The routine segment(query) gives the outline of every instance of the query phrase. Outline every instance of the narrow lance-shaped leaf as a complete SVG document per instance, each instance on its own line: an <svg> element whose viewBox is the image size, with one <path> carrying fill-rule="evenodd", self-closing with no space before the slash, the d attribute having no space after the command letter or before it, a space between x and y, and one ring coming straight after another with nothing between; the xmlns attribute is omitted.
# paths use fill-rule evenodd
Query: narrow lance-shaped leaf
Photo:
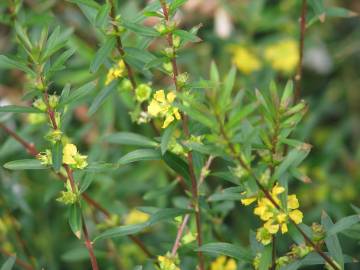
<svg viewBox="0 0 360 270"><path fill-rule="evenodd" d="M68 217L69 224L71 229L77 238L80 239L81 237L81 228L82 224L81 215L81 209L80 209L78 204L74 204L70 206Z"/></svg>
<svg viewBox="0 0 360 270"><path fill-rule="evenodd" d="M132 163L137 161L152 160L160 160L161 158L160 152L152 149L139 149L134 151L133 151L123 156L118 162L123 165L126 164Z"/></svg>
<svg viewBox="0 0 360 270"><path fill-rule="evenodd" d="M99 108L105 100L116 88L117 84L117 80L114 80L99 93L95 98L89 109L88 114L90 116L94 114Z"/></svg>
<svg viewBox="0 0 360 270"><path fill-rule="evenodd" d="M35 159L24 159L22 160L17 160L8 162L3 165L6 169L13 170L32 170L47 169L47 167L43 165L42 165L40 161Z"/></svg>
<svg viewBox="0 0 360 270"><path fill-rule="evenodd" d="M197 251L201 251L207 253L221 255L223 255L237 259L240 261L251 262L253 258L250 251L241 246L227 243L219 242L215 243L210 243L202 245L201 247L197 249Z"/></svg>
<svg viewBox="0 0 360 270"><path fill-rule="evenodd" d="M99 68L105 61L115 46L115 41L116 41L114 36L111 36L104 42L95 55L95 56L90 66L90 72L95 73Z"/></svg>
<svg viewBox="0 0 360 270"><path fill-rule="evenodd" d="M12 256L8 258L1 267L1 269L0 270L9 270L13 269L13 267L16 261L16 256Z"/></svg>
<svg viewBox="0 0 360 270"><path fill-rule="evenodd" d="M153 148L158 146L158 143L144 136L135 133L127 132L117 132L119 133L114 133L105 137L104 140L110 143L126 145L131 145L138 146L149 147Z"/></svg>

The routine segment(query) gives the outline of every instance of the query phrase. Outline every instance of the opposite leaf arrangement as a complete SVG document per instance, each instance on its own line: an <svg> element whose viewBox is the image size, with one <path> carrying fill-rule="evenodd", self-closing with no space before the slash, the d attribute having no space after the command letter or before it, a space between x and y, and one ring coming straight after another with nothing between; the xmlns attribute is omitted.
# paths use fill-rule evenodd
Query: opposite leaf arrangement
<svg viewBox="0 0 360 270"><path fill-rule="evenodd" d="M72 31L61 32L60 27L54 29L49 36L48 29L43 29L36 42L17 21L15 9L13 22L19 47L18 58L0 56L1 67L18 69L26 73L28 82L25 99L32 102L31 108L12 105L0 107L1 112L26 113L28 123L37 127L47 146L40 150L1 122L0 127L22 145L34 159L9 161L4 167L11 170L30 170L47 169L64 182L64 188L56 200L67 206L69 225L75 236L85 243L93 270L101 269L94 247L105 248L101 240L111 241L115 238L126 236L140 248L149 259L146 264L134 269L178 270L182 269L217 270L258 269L297 269L304 266L324 264L329 269L339 270L353 260L342 253L337 234L360 221L359 214L346 217L335 223L324 212L321 222L308 226L302 222L305 218L296 194L289 192L289 183L295 179L307 183L307 178L298 167L310 152L311 146L294 138L293 133L308 109L306 102L297 100L291 80L281 91L273 81L267 89L236 90L236 67L232 67L223 80L215 63L210 66L210 79L194 81L188 73L181 73L178 60L186 43L200 41L197 36L198 26L188 31L179 29L173 17L186 0L152 1L138 17L131 21L119 16L117 2L112 0L101 5L91 0L70 0L82 10L103 40L90 66L95 79L74 90L67 84L60 93L52 87L56 73L65 68L65 63L76 51L66 48L66 42ZM167 165L169 176L177 178L162 190L155 190L147 196L171 195L177 187L186 198L174 208L143 207L123 217L113 214L86 193L97 173L121 169L135 162L161 160ZM134 123L151 128L152 138L137 133L125 132L110 133L102 138L105 143L113 145L127 145L141 147L122 156L118 162L96 162L88 157L67 133L68 122L78 103L91 100L87 116L94 116L110 95L120 95L130 106L129 115ZM254 204L253 212L260 225L255 232L250 232L250 247L240 246L240 239L233 239L235 243L224 242L217 234L213 208L220 202L224 204L231 200L250 208ZM165 221L177 226L173 244L156 256L151 252L156 248L146 245L146 237L138 237L142 233L151 231L153 226ZM297 50L297 44L287 41L268 49L264 55L278 71L286 73L302 63L297 54L282 61L279 52ZM234 64L245 75L260 69L260 61L246 48L229 48L234 55ZM97 230L89 230L88 207L101 213L102 220L97 219ZM232 186L213 192L206 180L209 176ZM277 245L285 236L295 243L282 255L278 254ZM151 53L146 49L155 38L163 46L158 53ZM157 24L153 27L144 26L141 22L146 17L157 17ZM134 47L123 46L124 39L134 39L138 45ZM34 261L24 265L29 269L43 267ZM219 256L212 261L205 254ZM209 168L217 162L222 165L213 169ZM184 260L190 268L183 268ZM100 90L93 98L94 89Z"/></svg>

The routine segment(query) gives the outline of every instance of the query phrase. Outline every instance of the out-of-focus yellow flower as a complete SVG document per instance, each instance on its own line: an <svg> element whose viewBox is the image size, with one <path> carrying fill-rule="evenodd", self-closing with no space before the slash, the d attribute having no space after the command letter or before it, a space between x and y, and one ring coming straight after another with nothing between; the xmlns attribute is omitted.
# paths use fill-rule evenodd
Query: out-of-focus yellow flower
<svg viewBox="0 0 360 270"><path fill-rule="evenodd" d="M88 165L87 160L87 156L85 155L81 155L78 151L76 145L72 144L66 144L63 149L63 162L64 164L71 165L71 167L78 169L83 169Z"/></svg>
<svg viewBox="0 0 360 270"><path fill-rule="evenodd" d="M233 62L240 71L246 74L249 74L256 71L260 70L262 66L262 64L260 60L252 51L247 48L240 46L232 46L231 45L230 50L233 56L232 60Z"/></svg>
<svg viewBox="0 0 360 270"><path fill-rule="evenodd" d="M31 124L41 124L46 122L47 120L47 116L45 114L41 113L31 113L27 114L27 121Z"/></svg>
<svg viewBox="0 0 360 270"><path fill-rule="evenodd" d="M158 256L158 261L160 269L161 270L180 270L179 266L178 268L179 261L178 257L177 256L176 257L170 255L172 254L168 253L164 256Z"/></svg>
<svg viewBox="0 0 360 270"><path fill-rule="evenodd" d="M126 70L125 68L125 64L123 60L119 60L117 64L118 65L116 65L109 69L106 79L105 84L106 85L110 84L114 79L120 78L124 76Z"/></svg>
<svg viewBox="0 0 360 270"><path fill-rule="evenodd" d="M289 39L290 40L283 40L268 46L265 50L265 54L264 55L266 60L270 62L271 66L276 70L285 73L290 73L294 71L297 65L299 60L298 50L298 46L297 41Z"/></svg>
<svg viewBox="0 0 360 270"><path fill-rule="evenodd" d="M159 90L157 91L156 91L148 107L148 112L150 116L155 117L161 117L165 118L162 128L165 128L176 119L178 120L181 119L181 116L178 109L172 105L177 95L173 92L169 92L165 97L165 93L164 90Z"/></svg>
<svg viewBox="0 0 360 270"><path fill-rule="evenodd" d="M215 261L211 263L211 270L235 270L237 269L237 265L235 260L233 259L227 259L227 257L223 256L218 256Z"/></svg>
<svg viewBox="0 0 360 270"><path fill-rule="evenodd" d="M144 223L149 220L150 216L147 214L136 209L132 209L126 217L125 216L124 222L126 225L130 225L135 224Z"/></svg>

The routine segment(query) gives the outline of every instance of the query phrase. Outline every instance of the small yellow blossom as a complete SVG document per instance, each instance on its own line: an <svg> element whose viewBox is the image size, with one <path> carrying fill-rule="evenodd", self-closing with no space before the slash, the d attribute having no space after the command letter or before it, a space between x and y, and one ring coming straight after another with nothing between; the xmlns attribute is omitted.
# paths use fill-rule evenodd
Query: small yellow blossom
<svg viewBox="0 0 360 270"><path fill-rule="evenodd" d="M111 83L115 79L123 77L125 74L126 69L125 68L125 63L123 60L119 60L117 64L111 68L109 70L107 74L105 85L107 85Z"/></svg>
<svg viewBox="0 0 360 270"><path fill-rule="evenodd" d="M155 117L161 117L165 118L162 128L165 128L176 119L178 120L182 119L179 111L177 107L172 106L172 104L176 98L176 94L173 92L169 92L166 96L164 90L159 90L157 91L156 91L148 107L148 112L150 116Z"/></svg>
<svg viewBox="0 0 360 270"><path fill-rule="evenodd" d="M135 90L135 92L136 100L140 102L140 103L145 101L149 99L151 92L151 87L147 84L139 84Z"/></svg>
<svg viewBox="0 0 360 270"><path fill-rule="evenodd" d="M261 62L257 56L247 48L246 48L242 46L233 46L229 48L233 55L233 62L240 71L246 74L249 74L254 72L260 70L262 65Z"/></svg>
<svg viewBox="0 0 360 270"><path fill-rule="evenodd" d="M87 161L87 156L85 155L81 155L77 150L77 149L76 145L72 144L66 144L63 149L63 163L69 165L70 165L74 168L80 169L84 169L88 164Z"/></svg>
<svg viewBox="0 0 360 270"><path fill-rule="evenodd" d="M48 149L47 148L44 152L40 152L36 157L41 163L43 165L51 165L52 163L52 154L50 150Z"/></svg>
<svg viewBox="0 0 360 270"><path fill-rule="evenodd" d="M126 217L125 216L124 222L126 225L130 225L135 224L144 223L149 220L150 216L146 213L140 211L136 209L132 209Z"/></svg>
<svg viewBox="0 0 360 270"><path fill-rule="evenodd" d="M290 39L286 40L280 41L269 46L265 50L264 56L266 60L270 62L271 66L276 70L285 73L290 73L294 71L297 65L299 60L298 49L298 45L296 41Z"/></svg>
<svg viewBox="0 0 360 270"><path fill-rule="evenodd" d="M250 197L242 199L241 198L241 203L246 206L251 204L257 200L257 197L253 196L255 197Z"/></svg>
<svg viewBox="0 0 360 270"><path fill-rule="evenodd" d="M223 256L218 256L215 261L211 263L211 270L235 270L237 269L237 265L235 260L233 259L227 259L227 257Z"/></svg>
<svg viewBox="0 0 360 270"><path fill-rule="evenodd" d="M179 260L177 256L173 256L169 253L168 253L164 256L158 256L158 261L160 269L161 270L180 270L179 266L178 268Z"/></svg>

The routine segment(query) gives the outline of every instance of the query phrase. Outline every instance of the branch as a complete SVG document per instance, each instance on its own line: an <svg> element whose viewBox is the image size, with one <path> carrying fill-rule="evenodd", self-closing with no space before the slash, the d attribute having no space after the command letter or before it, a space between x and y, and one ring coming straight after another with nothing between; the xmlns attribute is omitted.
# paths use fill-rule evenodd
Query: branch
<svg viewBox="0 0 360 270"><path fill-rule="evenodd" d="M306 24L307 4L307 0L302 0L301 14L300 21L300 28L299 49L299 60L296 73L295 80L296 85L295 90L295 102L296 102L300 99L301 95L302 74L303 55L304 49L304 44L306 28Z"/></svg>
<svg viewBox="0 0 360 270"><path fill-rule="evenodd" d="M195 214L197 234L197 242L199 247L202 246L202 236L201 215L201 211L198 205L198 188L194 168L192 154L190 150L187 155L187 159L189 167L189 173L191 181L192 194L194 202L192 206L195 210ZM172 77L173 82L175 86L177 92L182 92L178 84L177 77L179 73L175 53L175 48L173 42L173 36L171 32L167 36L167 40L168 44L172 49L174 53L174 57L171 60L173 72ZM189 121L187 114L182 114L183 121L182 122L183 131L186 138L189 138L190 136L188 121ZM169 26L170 22L168 7L164 0L160 0L161 5L165 20ZM199 267L200 270L204 270L205 268L203 253L200 251L198 251Z"/></svg>

